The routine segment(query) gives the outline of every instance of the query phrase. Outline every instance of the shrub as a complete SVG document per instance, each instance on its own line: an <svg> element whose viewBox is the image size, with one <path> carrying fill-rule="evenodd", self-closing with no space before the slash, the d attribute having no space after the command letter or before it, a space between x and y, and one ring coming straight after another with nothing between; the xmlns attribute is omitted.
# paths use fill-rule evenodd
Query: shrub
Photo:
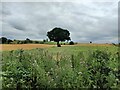
<svg viewBox="0 0 120 90"><path fill-rule="evenodd" d="M75 42L71 41L70 40L69 45L74 45L74 43Z"/></svg>
<svg viewBox="0 0 120 90"><path fill-rule="evenodd" d="M58 43L58 47L61 47L60 43L59 45Z"/></svg>
<svg viewBox="0 0 120 90"><path fill-rule="evenodd" d="M92 41L89 42L92 43Z"/></svg>

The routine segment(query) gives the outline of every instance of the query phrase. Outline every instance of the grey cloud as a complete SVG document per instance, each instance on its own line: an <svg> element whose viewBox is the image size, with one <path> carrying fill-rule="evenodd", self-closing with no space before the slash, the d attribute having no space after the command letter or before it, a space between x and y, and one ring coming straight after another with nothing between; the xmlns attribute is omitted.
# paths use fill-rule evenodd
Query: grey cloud
<svg viewBox="0 0 120 90"><path fill-rule="evenodd" d="M4 8L2 9L3 15L6 14L3 19L4 19L3 22L7 24L3 25L3 27L6 27L3 30L3 35L5 35L8 37L12 37L20 39L22 39L26 37L28 37L31 39L42 39L47 38L46 35L47 32L55 27L60 27L66 29L68 29L71 33L71 37L73 41L86 42L92 41L97 42L113 42L117 42L117 35L118 31L117 24L117 8L116 3L110 2L96 2L98 3L93 2L89 3L85 3L59 2L41 2L39 3L3 3ZM10 27L11 28L6 28L8 27ZM19 35L18 33L19 31Z"/></svg>

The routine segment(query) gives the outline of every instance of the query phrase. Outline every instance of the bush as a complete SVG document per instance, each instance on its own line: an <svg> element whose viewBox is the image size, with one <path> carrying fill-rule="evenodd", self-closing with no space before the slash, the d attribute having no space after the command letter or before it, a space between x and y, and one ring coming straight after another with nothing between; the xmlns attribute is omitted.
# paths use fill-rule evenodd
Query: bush
<svg viewBox="0 0 120 90"><path fill-rule="evenodd" d="M59 43L57 47L61 47L61 45Z"/></svg>
<svg viewBox="0 0 120 90"><path fill-rule="evenodd" d="M89 42L92 43L92 41Z"/></svg>
<svg viewBox="0 0 120 90"><path fill-rule="evenodd" d="M74 43L75 42L71 41L70 40L69 45L74 45Z"/></svg>

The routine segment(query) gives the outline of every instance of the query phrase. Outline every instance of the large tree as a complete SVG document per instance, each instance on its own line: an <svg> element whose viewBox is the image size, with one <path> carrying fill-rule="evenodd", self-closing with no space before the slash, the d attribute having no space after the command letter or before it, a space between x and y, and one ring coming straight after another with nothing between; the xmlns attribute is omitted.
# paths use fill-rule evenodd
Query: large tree
<svg viewBox="0 0 120 90"><path fill-rule="evenodd" d="M48 32L47 31L47 35L50 40L50 41L54 41L57 42L57 46L59 47L60 46L59 41L61 41L70 40L70 36L69 38L70 34L69 31L65 29L55 27L55 28Z"/></svg>

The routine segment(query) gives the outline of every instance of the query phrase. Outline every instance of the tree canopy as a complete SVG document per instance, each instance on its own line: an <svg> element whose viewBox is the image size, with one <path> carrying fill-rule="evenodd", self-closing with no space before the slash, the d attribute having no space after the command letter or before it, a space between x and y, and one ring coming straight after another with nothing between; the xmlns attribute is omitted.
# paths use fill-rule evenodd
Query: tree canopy
<svg viewBox="0 0 120 90"><path fill-rule="evenodd" d="M70 34L69 31L65 29L55 27L55 28L48 32L47 31L47 35L50 40L50 41L54 41L57 42L57 46L61 45L59 43L59 41L61 41L70 40L70 36L69 38Z"/></svg>
<svg viewBox="0 0 120 90"><path fill-rule="evenodd" d="M0 39L0 43L4 44L7 43L7 38L5 37L1 37Z"/></svg>

